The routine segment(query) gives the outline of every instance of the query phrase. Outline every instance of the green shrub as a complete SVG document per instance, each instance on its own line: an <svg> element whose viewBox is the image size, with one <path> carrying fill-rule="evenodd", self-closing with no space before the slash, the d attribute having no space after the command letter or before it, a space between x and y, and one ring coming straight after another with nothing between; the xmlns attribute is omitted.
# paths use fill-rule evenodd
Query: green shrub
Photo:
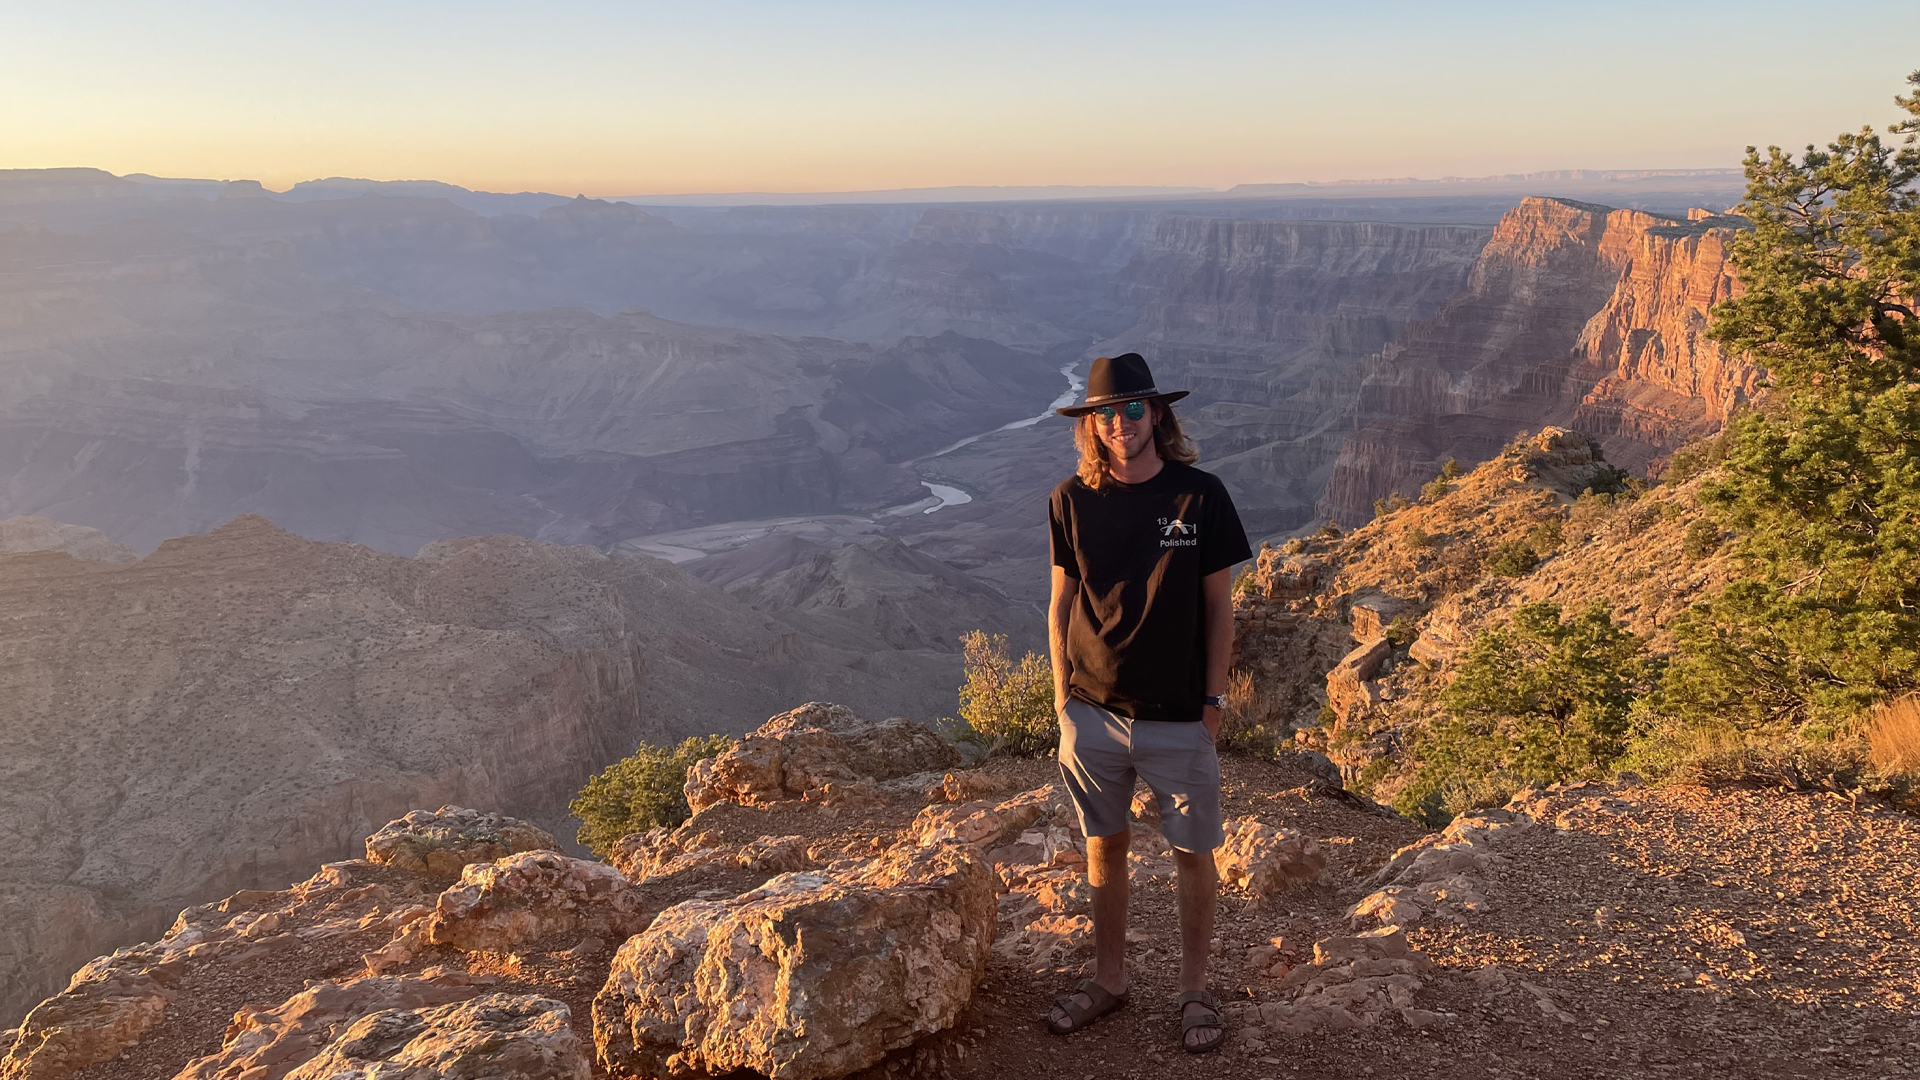
<svg viewBox="0 0 1920 1080"><path fill-rule="evenodd" d="M1036 756L1058 747L1059 730L1054 708L1055 693L1050 662L1034 653L1026 653L1017 663L1010 658L1007 635L972 631L962 637L965 680L959 690L959 715L972 737L1013 755Z"/></svg>
<svg viewBox="0 0 1920 1080"><path fill-rule="evenodd" d="M1449 458L1442 464L1438 478L1443 482L1455 480L1463 474L1463 468L1456 459Z"/></svg>
<svg viewBox="0 0 1920 1080"><path fill-rule="evenodd" d="M642 744L633 754L613 764L591 779L569 805L569 812L582 822L575 838L600 858L605 858L614 844L625 836L658 826L673 827L685 821L691 813L683 791L688 770L695 762L724 752L734 741L726 735L692 737L671 748Z"/></svg>
<svg viewBox="0 0 1920 1080"><path fill-rule="evenodd" d="M1422 528L1418 526L1411 526L1403 535L1408 546L1416 550L1424 550L1432 548L1434 544L1432 537Z"/></svg>
<svg viewBox="0 0 1920 1080"><path fill-rule="evenodd" d="M1385 636L1392 645L1403 648L1412 644L1419 634L1418 626L1413 619L1406 615L1400 615L1393 619L1385 629Z"/></svg>
<svg viewBox="0 0 1920 1080"><path fill-rule="evenodd" d="M1694 521L1689 525L1683 538L1682 551L1685 556L1691 559L1701 559L1712 555L1719 547L1721 540L1721 531L1718 525L1709 519L1701 518Z"/></svg>
<svg viewBox="0 0 1920 1080"><path fill-rule="evenodd" d="M1248 595L1253 589L1255 584L1254 574L1256 563L1250 560L1234 577L1232 587L1232 594L1236 596Z"/></svg>
<svg viewBox="0 0 1920 1080"><path fill-rule="evenodd" d="M1561 547L1564 541L1563 520L1556 515L1542 521L1529 531L1526 542L1530 549L1543 560Z"/></svg>
<svg viewBox="0 0 1920 1080"><path fill-rule="evenodd" d="M1436 479L1423 485L1419 494L1419 501L1426 503L1432 503L1454 490L1454 486L1443 479Z"/></svg>
<svg viewBox="0 0 1920 1080"><path fill-rule="evenodd" d="M1487 563L1488 570L1497 576L1510 577L1521 577L1535 569L1541 560L1534 548L1524 541L1509 541L1498 546Z"/></svg>
<svg viewBox="0 0 1920 1080"><path fill-rule="evenodd" d="M1384 517L1415 504L1397 491L1393 491L1386 499L1376 499L1374 503L1374 512L1376 517Z"/></svg>
<svg viewBox="0 0 1920 1080"><path fill-rule="evenodd" d="M1491 800L1497 805L1521 786L1542 785L1601 773L1624 752L1633 708L1656 684L1660 668L1646 657L1644 642L1615 624L1606 605L1597 603L1564 622L1559 607L1541 602L1519 608L1506 625L1482 635L1469 650L1439 700L1444 712L1411 746L1418 769L1393 804L1404 814L1434 823Z"/></svg>

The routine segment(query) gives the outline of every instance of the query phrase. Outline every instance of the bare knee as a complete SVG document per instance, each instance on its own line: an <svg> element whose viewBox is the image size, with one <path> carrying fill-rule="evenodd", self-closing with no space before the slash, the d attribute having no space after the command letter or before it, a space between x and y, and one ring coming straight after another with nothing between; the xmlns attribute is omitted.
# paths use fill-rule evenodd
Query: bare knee
<svg viewBox="0 0 1920 1080"><path fill-rule="evenodd" d="M1194 882L1202 885L1217 881L1217 872L1211 852L1192 852L1175 848L1172 853L1180 879Z"/></svg>

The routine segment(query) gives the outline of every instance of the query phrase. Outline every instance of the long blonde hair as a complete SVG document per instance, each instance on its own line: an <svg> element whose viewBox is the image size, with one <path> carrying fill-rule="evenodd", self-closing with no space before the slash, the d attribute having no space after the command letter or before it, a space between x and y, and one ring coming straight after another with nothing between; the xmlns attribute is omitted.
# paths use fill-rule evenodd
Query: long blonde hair
<svg viewBox="0 0 1920 1080"><path fill-rule="evenodd" d="M1095 413L1089 412L1080 416L1074 432L1075 445L1079 453L1077 477L1089 488L1097 491L1114 481L1107 450L1096 429L1097 421ZM1153 433L1156 450L1161 459L1186 465L1198 462L1199 454L1193 442L1185 433L1169 403L1154 401L1149 404L1155 415Z"/></svg>

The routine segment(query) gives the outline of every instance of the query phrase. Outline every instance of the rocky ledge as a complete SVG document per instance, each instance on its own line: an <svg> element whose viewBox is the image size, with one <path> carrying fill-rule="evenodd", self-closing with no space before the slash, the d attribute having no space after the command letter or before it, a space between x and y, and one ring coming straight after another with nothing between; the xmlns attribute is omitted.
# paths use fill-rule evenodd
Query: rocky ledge
<svg viewBox="0 0 1920 1080"><path fill-rule="evenodd" d="M973 767L861 775L875 731L930 748L931 731L905 720L876 724L818 703L778 717L691 778L704 808L679 828L628 837L615 867L523 845L539 838L523 823L453 807L407 815L373 834L367 859L331 864L291 889L247 891L183 913L164 937L94 960L0 1040L3 1080L316 1080L349 1076L553 1078L762 1076L782 1080L1063 1075L1268 1077L1282 1067L1334 1077L1385 1073L1659 1075L1694 1061L1729 1076L1789 1075L1813 1053L1823 1069L1877 1076L1913 1051L1917 906L1905 891L1870 887L1920 872L1920 824L1899 813L1823 798L1586 784L1529 793L1431 834L1331 786L1305 755L1225 761L1230 842L1215 857L1226 883L1212 956L1233 1029L1222 1056L1194 1061L1179 1052L1170 1008L1177 948L1172 863L1144 799L1136 803L1129 969L1137 1008L1071 1041L1047 1037L1039 1023L1052 994L1082 976L1090 950L1083 840L1048 762L994 759ZM818 782L738 783L749 761L800 761Z"/></svg>

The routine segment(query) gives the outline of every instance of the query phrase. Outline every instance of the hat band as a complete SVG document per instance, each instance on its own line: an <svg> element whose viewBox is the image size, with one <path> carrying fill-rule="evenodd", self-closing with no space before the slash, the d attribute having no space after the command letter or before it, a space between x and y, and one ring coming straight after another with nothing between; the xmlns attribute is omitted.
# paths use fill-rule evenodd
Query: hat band
<svg viewBox="0 0 1920 1080"><path fill-rule="evenodd" d="M1084 404L1089 405L1094 405L1110 401L1123 400L1129 400L1160 396L1160 392L1154 387L1150 386L1142 390L1103 395L1097 398L1088 398Z"/></svg>

